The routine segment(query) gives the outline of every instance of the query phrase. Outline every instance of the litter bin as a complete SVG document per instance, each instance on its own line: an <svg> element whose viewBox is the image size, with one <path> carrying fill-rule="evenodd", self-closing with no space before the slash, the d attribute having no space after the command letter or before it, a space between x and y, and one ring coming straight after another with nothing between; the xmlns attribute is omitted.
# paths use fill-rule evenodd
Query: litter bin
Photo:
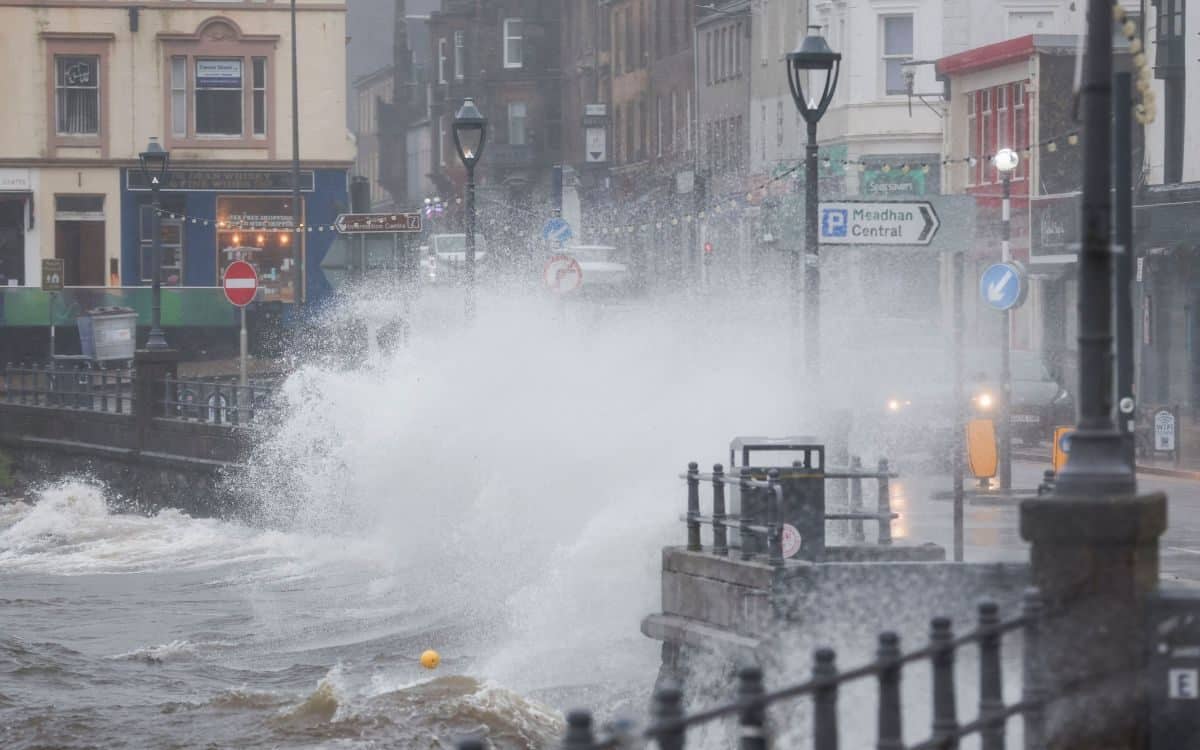
<svg viewBox="0 0 1200 750"><path fill-rule="evenodd" d="M99 307L91 310L77 319L77 324L80 336L82 354L87 358L97 362L133 359L136 341L136 331L137 313L131 309L122 307Z"/></svg>
<svg viewBox="0 0 1200 750"><path fill-rule="evenodd" d="M1181 588L1163 587L1149 596L1147 632L1149 686L1148 691L1150 718L1151 750L1174 750L1200 747L1200 592Z"/></svg>
<svg viewBox="0 0 1200 750"><path fill-rule="evenodd" d="M812 437L767 438L763 437L737 437L730 444L730 476L739 476L742 468L749 468L751 477L756 480L766 480L771 469L778 468L782 493L781 524L790 525L800 536L800 547L794 557L810 561L822 559L825 551L825 446ZM762 526L768 522L769 499L764 492L754 492L743 498L739 490L736 494L733 512L747 515ZM766 553L762 538L740 539L742 545L757 553ZM769 460L764 453L776 453L776 461Z"/></svg>

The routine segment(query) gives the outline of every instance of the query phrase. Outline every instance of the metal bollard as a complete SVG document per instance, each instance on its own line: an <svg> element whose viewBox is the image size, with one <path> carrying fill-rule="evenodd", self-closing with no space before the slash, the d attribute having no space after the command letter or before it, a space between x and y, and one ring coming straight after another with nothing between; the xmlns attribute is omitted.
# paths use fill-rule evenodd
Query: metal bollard
<svg viewBox="0 0 1200 750"><path fill-rule="evenodd" d="M988 723L981 731L981 750L1005 750L1005 722L1001 717L1005 707L1004 703L1001 664L1001 635L997 632L985 632L1000 625L999 609L995 602L985 601L978 606L978 627L984 631L979 641L980 665L980 686L979 719Z"/></svg>
<svg viewBox="0 0 1200 750"><path fill-rule="evenodd" d="M687 480L687 551L701 551L700 523L698 463L694 462L688 463Z"/></svg>
<svg viewBox="0 0 1200 750"><path fill-rule="evenodd" d="M593 722L591 713L585 710L573 710L568 713L566 719L567 727L562 746L562 750L593 750L595 739L592 728Z"/></svg>
<svg viewBox="0 0 1200 750"><path fill-rule="evenodd" d="M768 506L767 541L767 551L769 564L781 567L784 563L782 552L782 512L780 474L779 469L771 469L768 474L767 502Z"/></svg>
<svg viewBox="0 0 1200 750"><path fill-rule="evenodd" d="M713 466L713 553L720 556L728 556L728 536L725 522L726 514L724 471L722 464L718 463Z"/></svg>
<svg viewBox="0 0 1200 750"><path fill-rule="evenodd" d="M853 476L850 480L849 506L852 513L861 513L863 509L862 482L861 477ZM851 521L852 540L856 542L865 542L864 524L861 519ZM860 456L852 456L850 460L850 470L853 475L862 471L862 464Z"/></svg>
<svg viewBox="0 0 1200 750"><path fill-rule="evenodd" d="M685 717L681 690L673 685L667 685L657 690L654 695L653 715L656 726L669 723ZM677 729L670 729L657 734L658 745L661 750L683 750L685 743L685 729L681 727Z"/></svg>
<svg viewBox="0 0 1200 750"><path fill-rule="evenodd" d="M904 750L905 745L902 737L901 686L900 643L897 633L889 632L880 633L878 640L877 661L882 665L878 675L879 685L879 709L876 750Z"/></svg>
<svg viewBox="0 0 1200 750"><path fill-rule="evenodd" d="M740 733L739 750L766 750L768 746L765 724L765 707L760 704L742 707L739 715ZM741 702L747 702L758 698L765 694L762 669L756 666L745 666L738 671L737 699Z"/></svg>
<svg viewBox="0 0 1200 750"><path fill-rule="evenodd" d="M889 464L886 458L881 458L878 464L878 497L877 512L879 516L878 545L888 545L892 544L891 525L891 517Z"/></svg>
<svg viewBox="0 0 1200 750"><path fill-rule="evenodd" d="M815 651L812 675L813 681L829 681L816 685L813 694L813 750L837 750L838 746L837 702L838 696L837 671L835 662L836 656L832 649L822 648Z"/></svg>
<svg viewBox="0 0 1200 750"><path fill-rule="evenodd" d="M1023 681L1022 701L1029 706L1024 715L1024 750L1042 750L1044 746L1045 726L1045 716L1043 705L1045 698L1045 690L1042 672L1041 653L1041 631L1044 606L1039 589L1031 587L1024 592L1022 603L1022 614L1026 621L1023 631Z"/></svg>
<svg viewBox="0 0 1200 750"><path fill-rule="evenodd" d="M1037 487L1037 496L1045 496L1053 493L1056 478L1056 474L1054 470L1044 470L1042 483Z"/></svg>
<svg viewBox="0 0 1200 750"><path fill-rule="evenodd" d="M751 472L749 468L743 467L740 471L740 479L739 492L741 505L739 527L742 560L750 560L756 552L756 540L750 527L754 522L750 510L750 504L751 494L756 491L749 483L751 479Z"/></svg>
<svg viewBox="0 0 1200 750"><path fill-rule="evenodd" d="M933 705L932 740L942 742L938 747L954 750L958 747L958 741L953 738L958 729L954 680L954 669L955 655L952 644L954 639L950 618L938 617L931 621L930 646L934 650L931 657Z"/></svg>

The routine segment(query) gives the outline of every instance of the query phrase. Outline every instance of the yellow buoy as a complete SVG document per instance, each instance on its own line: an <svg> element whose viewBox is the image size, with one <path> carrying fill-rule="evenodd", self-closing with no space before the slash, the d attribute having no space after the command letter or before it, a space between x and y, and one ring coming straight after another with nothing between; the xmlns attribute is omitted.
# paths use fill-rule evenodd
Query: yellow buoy
<svg viewBox="0 0 1200 750"><path fill-rule="evenodd" d="M426 650L421 655L420 662L423 667L430 670L436 669L440 664L440 656L438 652L434 650Z"/></svg>

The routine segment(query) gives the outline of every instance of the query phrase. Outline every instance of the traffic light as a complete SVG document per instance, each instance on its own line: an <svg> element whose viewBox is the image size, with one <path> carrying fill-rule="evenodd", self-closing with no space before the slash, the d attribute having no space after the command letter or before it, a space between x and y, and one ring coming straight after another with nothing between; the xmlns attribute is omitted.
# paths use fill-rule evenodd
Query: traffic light
<svg viewBox="0 0 1200 750"><path fill-rule="evenodd" d="M703 251L706 256L711 256L714 251L713 244L710 242L705 242L703 247Z"/></svg>

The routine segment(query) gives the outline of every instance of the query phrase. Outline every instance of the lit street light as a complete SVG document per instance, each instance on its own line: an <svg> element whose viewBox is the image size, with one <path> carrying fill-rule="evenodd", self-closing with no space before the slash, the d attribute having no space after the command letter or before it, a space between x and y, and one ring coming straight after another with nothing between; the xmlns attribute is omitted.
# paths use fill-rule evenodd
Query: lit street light
<svg viewBox="0 0 1200 750"><path fill-rule="evenodd" d="M169 348L161 324L161 280L162 260L161 211L160 190L168 175L169 153L161 145L156 138L152 137L145 151L139 154L141 170L151 188L153 212L151 230L153 234L152 247L152 323L146 346L147 350L165 350Z"/></svg>
<svg viewBox="0 0 1200 750"><path fill-rule="evenodd" d="M465 236L467 297L466 303L468 321L474 316L475 258L475 228L476 222L474 169L482 154L486 142L487 120L478 109L471 98L467 98L455 116L452 127L453 139L460 158L467 172L466 197L466 219Z"/></svg>
<svg viewBox="0 0 1200 750"><path fill-rule="evenodd" d="M1011 397L1012 393L1011 362L1011 307L1002 311L1002 327L1000 343L1001 366L1000 371L1000 400L998 414L997 436L1000 450L999 460L999 484L1002 489L1010 489L1012 485ZM1012 177L1020 162L1017 152L1009 148L1002 148L994 155L993 162L1002 179L1002 233L1001 238L1002 262L1011 264L1011 187Z"/></svg>
<svg viewBox="0 0 1200 750"><path fill-rule="evenodd" d="M807 373L814 379L820 375L820 287L818 216L818 160L817 125L832 101L840 72L841 54L833 52L819 30L820 26L811 26L799 48L786 56L790 89L797 109L807 123L805 212L804 285ZM793 252L791 260L791 272L793 309L799 293L799 255ZM813 93L820 90L820 98L813 98ZM817 85L813 85L813 78L817 79Z"/></svg>

